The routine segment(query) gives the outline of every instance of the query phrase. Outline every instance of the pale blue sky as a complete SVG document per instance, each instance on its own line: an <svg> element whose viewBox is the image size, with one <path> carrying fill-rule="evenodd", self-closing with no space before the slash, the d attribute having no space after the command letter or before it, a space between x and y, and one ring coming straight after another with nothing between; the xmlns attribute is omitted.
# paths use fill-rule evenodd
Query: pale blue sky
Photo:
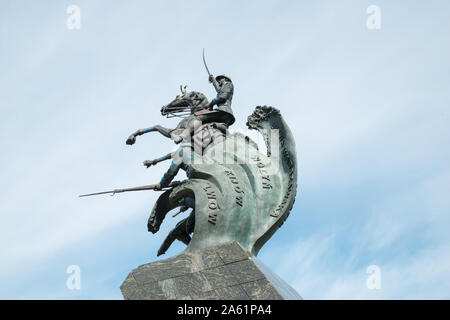
<svg viewBox="0 0 450 320"><path fill-rule="evenodd" d="M237 119L234 129L245 129L246 118L257 105L267 104L280 108L296 139L299 162L299 189L294 208L286 223L262 249L258 258L297 290L306 299L357 299L450 298L450 135L449 124L450 44L449 1L222 1L9 1L0 3L0 114L0 218L0 299L121 299L119 286L132 267L155 260L157 250L164 237L182 216L166 220L157 236L146 232L147 218L157 194L150 192L122 194L115 197L77 198L79 193L158 182L168 163L146 170L140 162L165 154L173 148L169 141L157 134L142 136L132 148L124 144L128 135L136 129L159 123L170 127L176 122L160 117L159 108L174 98L181 83L212 98L214 93L202 64L201 53L205 46L211 72L230 74L236 87L232 106ZM381 30L366 29L366 8L373 3L381 8ZM66 289L66 268L70 265L81 266L81 290ZM71 3L81 7L81 30L66 29L67 8ZM366 267L375 264L381 268L381 290L368 290ZM183 245L177 243L162 258L172 256L183 250Z"/></svg>

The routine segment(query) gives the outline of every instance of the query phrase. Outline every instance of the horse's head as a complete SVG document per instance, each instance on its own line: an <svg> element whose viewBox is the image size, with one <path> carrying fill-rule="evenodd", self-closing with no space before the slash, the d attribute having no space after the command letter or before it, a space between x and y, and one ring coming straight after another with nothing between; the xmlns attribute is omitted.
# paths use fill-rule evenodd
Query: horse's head
<svg viewBox="0 0 450 320"><path fill-rule="evenodd" d="M204 109L207 104L208 106L208 101L205 95L199 92L192 91L188 92L186 90L186 86L180 86L181 93L177 95L175 99L168 104L163 106L161 109L161 114L168 117L179 116L186 116L197 111Z"/></svg>

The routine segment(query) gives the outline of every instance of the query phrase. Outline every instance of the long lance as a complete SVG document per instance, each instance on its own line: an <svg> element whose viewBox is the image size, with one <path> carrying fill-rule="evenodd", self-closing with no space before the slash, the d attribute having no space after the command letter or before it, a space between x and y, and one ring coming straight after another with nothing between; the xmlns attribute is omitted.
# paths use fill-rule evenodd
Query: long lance
<svg viewBox="0 0 450 320"><path fill-rule="evenodd" d="M204 65L209 76L211 76L211 74L206 63L205 56L205 50L203 47L203 59Z"/></svg>
<svg viewBox="0 0 450 320"><path fill-rule="evenodd" d="M121 193L125 192L136 191L151 190L164 191L168 189L166 188L174 187L180 184L182 182L178 181L172 181L169 185L168 187L160 189L156 189L157 184L148 185L130 188L119 189L115 189L110 191L106 191L87 194L79 195L79 197L94 196L92 195L111 194L111 197L112 196L117 193Z"/></svg>

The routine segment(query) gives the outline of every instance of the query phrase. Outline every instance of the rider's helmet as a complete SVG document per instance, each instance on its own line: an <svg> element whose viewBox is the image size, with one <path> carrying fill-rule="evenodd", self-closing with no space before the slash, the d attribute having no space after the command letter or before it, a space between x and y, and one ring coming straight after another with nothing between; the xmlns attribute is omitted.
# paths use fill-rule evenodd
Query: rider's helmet
<svg viewBox="0 0 450 320"><path fill-rule="evenodd" d="M222 75L218 75L215 79L217 80L215 81L219 81L219 80L224 78L225 79L231 82L232 82L232 81L229 76L228 76L224 74L220 74Z"/></svg>

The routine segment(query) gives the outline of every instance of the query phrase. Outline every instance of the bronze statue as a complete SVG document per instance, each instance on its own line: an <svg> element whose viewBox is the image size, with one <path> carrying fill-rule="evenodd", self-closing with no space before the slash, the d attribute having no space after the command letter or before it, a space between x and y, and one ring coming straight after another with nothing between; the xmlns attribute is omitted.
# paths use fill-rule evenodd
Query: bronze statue
<svg viewBox="0 0 450 320"><path fill-rule="evenodd" d="M128 137L125 144L134 145L137 137L150 132L158 132L180 146L176 151L152 160L142 162L147 168L164 160L172 160L170 167L159 182L153 185L126 189L119 189L95 194L143 190L160 190L164 191L156 202L148 220L148 232L156 233L168 212L176 208L183 212L191 208L189 216L181 220L169 234L158 251L158 255L165 253L174 240L178 239L187 245L186 252L192 252L231 241L236 241L255 256L263 245L283 223L289 214L294 202L297 188L297 165L295 145L291 132L278 110L272 107L258 106L248 118L247 128L258 130L264 137L268 152L263 155L259 150L257 144L248 137L240 133L229 134L228 129L235 121L231 106L234 88L230 77L222 75L217 77L212 76L204 60L209 80L217 91L217 96L210 103L204 94L194 91L186 92L186 86L180 86L181 93L171 102L161 108L161 115L168 117L182 117L176 128L167 128L157 125L136 131ZM188 178L182 182L172 181L180 169L185 170Z"/></svg>

